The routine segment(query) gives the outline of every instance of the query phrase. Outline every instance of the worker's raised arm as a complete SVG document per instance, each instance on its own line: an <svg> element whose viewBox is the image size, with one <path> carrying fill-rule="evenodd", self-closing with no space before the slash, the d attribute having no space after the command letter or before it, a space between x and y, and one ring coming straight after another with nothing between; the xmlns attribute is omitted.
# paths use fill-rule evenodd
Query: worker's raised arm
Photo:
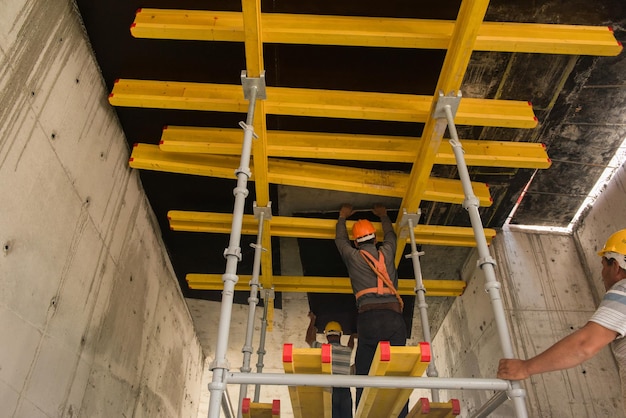
<svg viewBox="0 0 626 418"><path fill-rule="evenodd" d="M540 354L528 360L512 359L500 359L497 377L502 379L513 380L522 380L536 374L571 368L576 366L589 359L616 338L617 333L594 322L588 322L585 326L559 341Z"/></svg>
<svg viewBox="0 0 626 418"><path fill-rule="evenodd" d="M316 316L313 312L309 312L308 317L309 315L310 321L310 322L306 332L305 341L311 347L316 340L316 335L317 331L315 325Z"/></svg>

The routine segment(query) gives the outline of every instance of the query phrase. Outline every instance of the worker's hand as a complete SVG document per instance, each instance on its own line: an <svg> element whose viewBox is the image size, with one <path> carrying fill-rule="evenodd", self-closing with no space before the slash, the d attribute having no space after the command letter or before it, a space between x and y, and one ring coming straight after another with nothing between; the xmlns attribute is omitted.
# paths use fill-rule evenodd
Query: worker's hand
<svg viewBox="0 0 626 418"><path fill-rule="evenodd" d="M353 208L351 204L343 204L339 212L339 217L346 218L346 219L351 216L354 212Z"/></svg>
<svg viewBox="0 0 626 418"><path fill-rule="evenodd" d="M309 319L310 317L311 322L315 322L316 318L316 315L312 312L310 311L308 314Z"/></svg>
<svg viewBox="0 0 626 418"><path fill-rule="evenodd" d="M498 368L497 377L501 379L512 380L520 380L528 378L530 376L527 370L526 361L518 359L500 359Z"/></svg>
<svg viewBox="0 0 626 418"><path fill-rule="evenodd" d="M380 218L380 217L387 216L387 210L385 206L381 204L375 204L373 208L373 213Z"/></svg>

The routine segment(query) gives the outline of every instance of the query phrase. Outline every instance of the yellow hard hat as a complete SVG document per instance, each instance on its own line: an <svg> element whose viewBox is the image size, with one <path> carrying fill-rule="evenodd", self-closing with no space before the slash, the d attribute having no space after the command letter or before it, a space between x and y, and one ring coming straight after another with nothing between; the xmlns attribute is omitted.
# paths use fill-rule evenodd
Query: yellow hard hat
<svg viewBox="0 0 626 418"><path fill-rule="evenodd" d="M327 323L325 328L324 333L327 337L330 336L341 336L342 334L342 328L339 322L333 321L331 321Z"/></svg>
<svg viewBox="0 0 626 418"><path fill-rule="evenodd" d="M610 258L617 260L620 267L626 269L626 229L623 229L612 234L607 240L602 250L598 252L598 255L603 257Z"/></svg>

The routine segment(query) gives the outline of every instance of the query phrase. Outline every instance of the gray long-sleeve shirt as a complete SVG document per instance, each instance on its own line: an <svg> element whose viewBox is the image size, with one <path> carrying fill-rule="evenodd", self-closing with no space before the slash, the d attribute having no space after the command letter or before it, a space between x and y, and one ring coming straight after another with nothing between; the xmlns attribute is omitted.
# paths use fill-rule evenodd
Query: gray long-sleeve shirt
<svg viewBox="0 0 626 418"><path fill-rule="evenodd" d="M355 295L361 290L377 286L377 276L363 258L359 251L360 249L368 252L378 259L378 251L374 243L361 243L358 249L353 247L349 238L346 227L346 218L339 218L336 227L336 233L335 242L339 252L344 262L347 267L353 291ZM384 235L384 241L378 248L384 254L386 269L394 286L397 290L398 280L397 271L395 267L395 255L397 238L391 222L388 216L383 216L381 219ZM379 295L375 293L368 293L361 296L357 301L357 307L368 304L393 302L397 301L396 297L391 294Z"/></svg>

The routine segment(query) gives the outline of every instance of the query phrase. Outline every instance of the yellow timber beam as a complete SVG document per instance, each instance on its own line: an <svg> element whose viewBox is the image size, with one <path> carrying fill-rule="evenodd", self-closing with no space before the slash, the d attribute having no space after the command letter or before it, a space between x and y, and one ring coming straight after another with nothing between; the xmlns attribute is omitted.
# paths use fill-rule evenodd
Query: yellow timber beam
<svg viewBox="0 0 626 418"><path fill-rule="evenodd" d="M363 169L275 159L269 158L268 163L268 179L270 183L323 189L391 197L402 197L407 187L408 175L400 172ZM132 168L224 178L232 178L233 170L239 165L239 158L232 156L201 154L168 153L161 151L157 145L136 144L133 148L129 164ZM464 197L460 180L439 178L430 178L423 196L424 200L458 204L463 203ZM487 184L474 182L473 186L482 206L490 206L492 203ZM250 180L254 180L253 174Z"/></svg>
<svg viewBox="0 0 626 418"><path fill-rule="evenodd" d="M381 136L353 134L315 133L291 131L267 131L267 155L271 157L282 157L366 161L399 162L405 163L414 162L416 155L415 147L418 141L415 137ZM470 166L529 168L545 169L550 167L551 163L544 144L533 143L481 140L461 140L465 154L466 163ZM241 131L236 129L172 126L166 126L163 131L159 147L162 151L171 152L208 154L239 155L241 151ZM450 142L443 141L435 158L435 164L456 165L455 159Z"/></svg>
<svg viewBox="0 0 626 418"><path fill-rule="evenodd" d="M402 224L404 213L417 213L429 180L431 171L445 131L448 123L445 119L434 119L436 105L440 94L456 96L463 80L476 40L477 35L488 6L490 0L462 0L450 43L443 65L429 112L417 150L417 155L411 171L408 187L401 203L397 226ZM404 250L404 245L400 244L396 250L395 261L398 265ZM459 119L455 116L455 123L460 123ZM395 227L400 237L399 228Z"/></svg>
<svg viewBox="0 0 626 418"><path fill-rule="evenodd" d="M269 43L383 47L402 48L445 49L449 46L454 25L454 21L373 17L359 17L264 13L261 17L263 42ZM483 22L479 28L474 49L481 51L489 51L614 56L619 54L622 48L608 27L498 22ZM244 38L242 13L236 12L151 9L139 9L130 30L134 37L141 38L242 42Z"/></svg>
<svg viewBox="0 0 626 418"><path fill-rule="evenodd" d="M253 125L256 139L252 141L252 152L255 156L254 165L251 169L254 174L255 181L256 201L258 207L267 207L269 203L269 191L267 149L266 108L264 98L257 98L255 104ZM246 66L246 77L250 79L264 77L263 51L260 2L259 0L242 0L242 8L245 48ZM263 227L264 233L261 239L261 245L266 250L261 253L261 280L267 287L271 286L272 280L272 262L270 225L269 220L265 219ZM267 312L268 328L271 332L273 326L273 309L274 303L273 299L269 299Z"/></svg>
<svg viewBox="0 0 626 418"><path fill-rule="evenodd" d="M334 293L349 294L353 293L349 278L345 277L286 276L274 276L274 290L279 292L314 293ZM427 296L448 297L453 297L462 295L466 287L466 282L459 280L423 280ZM223 290L222 274L187 274L186 279L190 288L198 290ZM401 295L415 295L415 279L399 279L398 290ZM251 276L241 275L235 287L235 291L249 291Z"/></svg>
<svg viewBox="0 0 626 418"><path fill-rule="evenodd" d="M272 236L283 237L325 239L334 239L336 220L326 219L277 216L273 216L271 223ZM175 231L218 233L227 234L230 230L232 214L185 211L168 211L168 218L171 229ZM473 229L469 227L422 225L418 224L413 228L417 244L471 247L475 246ZM247 235L255 235L257 231L257 222L253 215L243 215L242 234ZM373 222L379 241L383 240L383 234L381 222ZM487 228L484 232L488 243L495 237L495 230ZM349 220L345 223L349 234L355 221Z"/></svg>
<svg viewBox="0 0 626 418"><path fill-rule="evenodd" d="M266 87L267 97L264 101L266 114L392 121L424 123L429 119L434 102L432 97L416 95L276 87ZM120 106L243 113L247 113L247 102L244 98L241 86L220 84L124 79L115 82L109 101L113 106ZM530 103L523 101L516 101L467 98L462 100L456 115L456 121L458 125L491 126L518 128L533 128L538 124Z"/></svg>

